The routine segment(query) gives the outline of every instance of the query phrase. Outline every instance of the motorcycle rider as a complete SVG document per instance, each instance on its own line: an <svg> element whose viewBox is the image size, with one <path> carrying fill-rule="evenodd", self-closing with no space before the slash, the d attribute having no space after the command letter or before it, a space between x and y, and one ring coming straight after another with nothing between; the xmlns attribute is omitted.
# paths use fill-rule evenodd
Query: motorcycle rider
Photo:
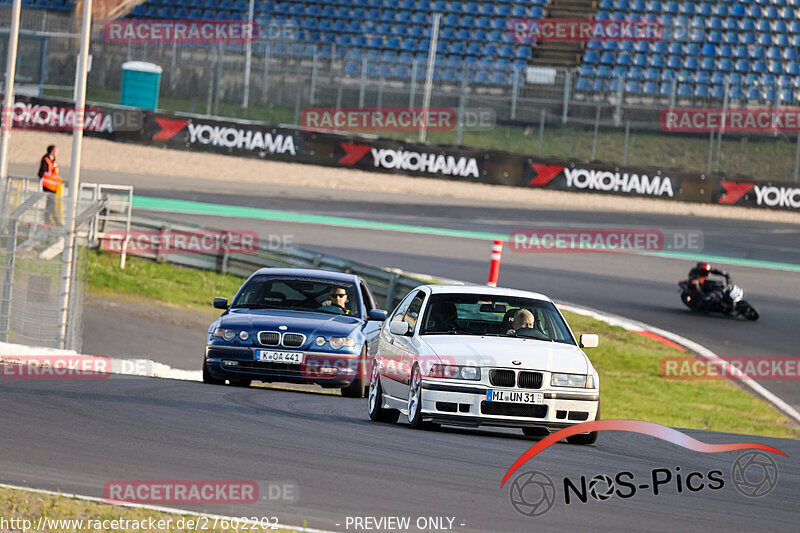
<svg viewBox="0 0 800 533"><path fill-rule="evenodd" d="M721 291L718 290L721 285L718 281L708 279L708 275L716 275L724 277L727 283L730 279L729 274L725 271L713 268L709 262L699 262L690 271L688 275L689 286L691 295L694 300L699 303L695 304L698 309L705 310L711 309L714 305L722 296Z"/></svg>

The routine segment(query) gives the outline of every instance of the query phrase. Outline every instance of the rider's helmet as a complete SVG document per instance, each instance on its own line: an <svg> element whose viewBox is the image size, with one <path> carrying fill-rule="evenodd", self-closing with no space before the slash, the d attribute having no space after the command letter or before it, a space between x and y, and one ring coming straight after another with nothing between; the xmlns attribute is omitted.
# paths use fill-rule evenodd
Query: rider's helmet
<svg viewBox="0 0 800 533"><path fill-rule="evenodd" d="M696 269L700 275L705 276L709 275L710 271L711 271L711 267L710 263L706 262L698 262L696 266Z"/></svg>

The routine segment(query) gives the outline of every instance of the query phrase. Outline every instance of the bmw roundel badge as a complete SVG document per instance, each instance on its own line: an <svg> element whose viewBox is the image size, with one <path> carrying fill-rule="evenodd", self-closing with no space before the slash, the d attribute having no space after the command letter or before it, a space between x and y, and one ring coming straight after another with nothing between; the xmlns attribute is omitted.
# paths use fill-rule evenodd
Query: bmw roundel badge
<svg viewBox="0 0 800 533"><path fill-rule="evenodd" d="M521 365L521 361L518 361L514 360L513 362L512 360L512 364L516 365L518 365L516 366Z"/></svg>

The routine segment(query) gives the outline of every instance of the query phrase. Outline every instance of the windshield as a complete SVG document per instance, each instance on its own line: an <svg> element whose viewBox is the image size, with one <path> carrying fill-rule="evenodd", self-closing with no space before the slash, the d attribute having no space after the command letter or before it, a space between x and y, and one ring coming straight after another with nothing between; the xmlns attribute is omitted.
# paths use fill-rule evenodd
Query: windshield
<svg viewBox="0 0 800 533"><path fill-rule="evenodd" d="M232 304L232 308L267 309L280 309L310 311L360 316L360 309L355 285L351 282L313 278L291 277L282 276L278 277L265 275L252 277L246 284Z"/></svg>
<svg viewBox="0 0 800 533"><path fill-rule="evenodd" d="M488 335L529 338L575 345L575 342L564 320L551 302L526 298L477 294L433 294L429 300L424 315L424 320L420 335L445 334Z"/></svg>

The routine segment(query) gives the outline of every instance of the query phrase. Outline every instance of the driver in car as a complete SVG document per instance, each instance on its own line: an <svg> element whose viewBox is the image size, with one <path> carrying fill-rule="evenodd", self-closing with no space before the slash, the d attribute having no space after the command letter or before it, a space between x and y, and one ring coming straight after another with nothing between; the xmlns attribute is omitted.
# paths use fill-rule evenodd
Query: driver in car
<svg viewBox="0 0 800 533"><path fill-rule="evenodd" d="M515 314L512 323L512 329L508 329L507 335L515 335L517 330L525 328L533 328L535 323L534 315L527 309L519 309Z"/></svg>
<svg viewBox="0 0 800 533"><path fill-rule="evenodd" d="M341 287L331 287L329 290L329 297L327 301L322 302L322 306L331 306L339 308L343 314L348 315L350 311L347 306L348 300L348 295L345 289Z"/></svg>

